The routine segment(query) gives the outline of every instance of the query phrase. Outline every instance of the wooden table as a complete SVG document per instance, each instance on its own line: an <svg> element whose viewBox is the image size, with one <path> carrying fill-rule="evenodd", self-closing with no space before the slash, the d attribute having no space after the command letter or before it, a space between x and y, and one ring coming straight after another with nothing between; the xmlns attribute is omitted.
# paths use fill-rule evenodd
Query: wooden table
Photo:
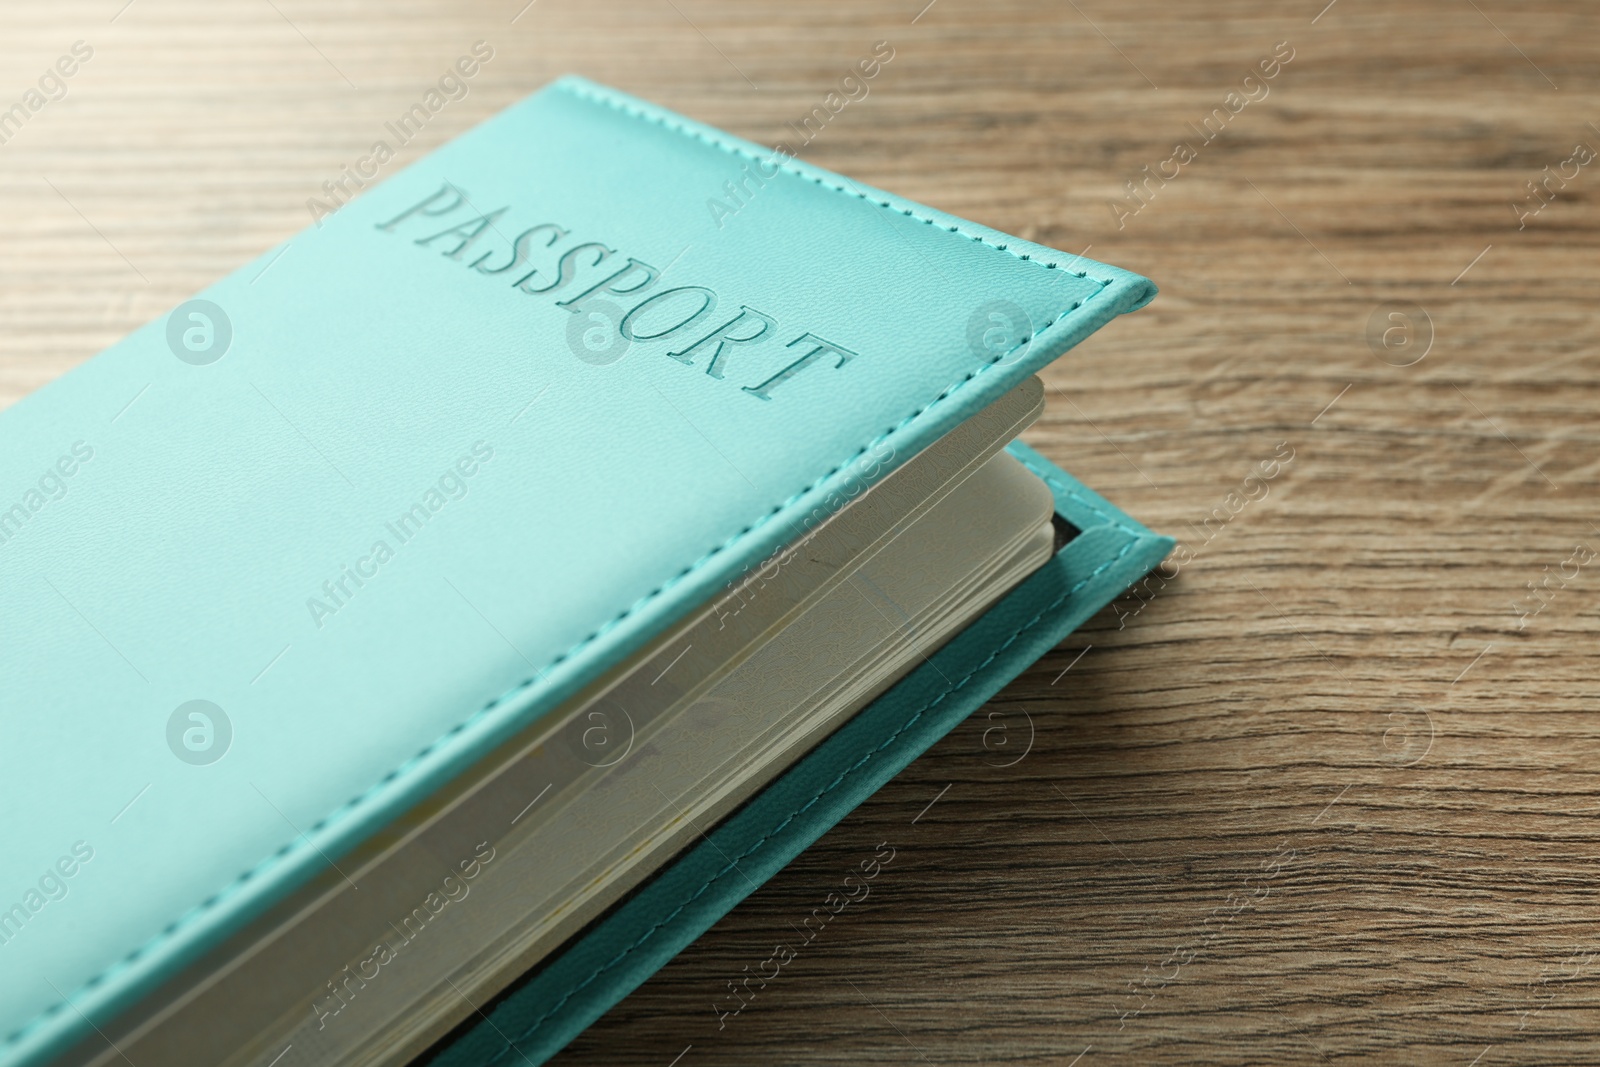
<svg viewBox="0 0 1600 1067"><path fill-rule="evenodd" d="M401 1L55 2L0 13L6 106L81 39L94 55L0 150L0 402L19 398L308 223L307 202L479 38L496 50L483 72L404 152L405 162L571 69L760 141L777 142L878 39L895 48L883 75L803 152L809 160L990 225L1150 274L1164 290L1151 308L1107 329L1051 369L1049 411L1027 439L1131 512L1185 543L1177 576L1113 606L1004 692L569 1047L562 1064L939 1062L1564 1062L1600 1060L1600 749L1594 657L1600 607L1597 304L1600 194L1600 9L1572 0L1326 0L1172 5L1143 0L844 2L760 5L723 0L622 3ZM871 893L720 1030L713 1004L881 841L899 850Z"/></svg>

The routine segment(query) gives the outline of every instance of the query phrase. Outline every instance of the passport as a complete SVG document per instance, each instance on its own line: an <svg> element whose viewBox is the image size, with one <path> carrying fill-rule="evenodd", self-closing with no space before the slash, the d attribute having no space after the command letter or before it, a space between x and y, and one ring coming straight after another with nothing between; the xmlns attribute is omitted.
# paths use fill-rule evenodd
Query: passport
<svg viewBox="0 0 1600 1067"><path fill-rule="evenodd" d="M834 520L858 521L899 473L986 419L988 444L963 461L971 479L1006 438L994 412L1063 351L1155 294L1146 278L970 223L766 149L585 80L567 77L463 135L0 415L0 584L4 854L0 858L0 1064L397 1062L424 1052L440 1064L547 1058L1022 670L1164 557L1171 545L1017 441L999 458L1038 485L1053 535L1022 567L1022 527L974 549L933 615L960 627L906 647L778 758L752 759L697 833L662 846L617 895L530 954L494 933L494 909L545 784L530 777L498 831L434 854L405 849L495 772L515 785L513 750L650 660L697 619L742 625L729 597L753 589ZM166 1025L342 894L405 933L458 924L475 955L472 964L399 982L372 941L287 1009L272 999L273 980L252 981L208 1031ZM428 1025L349 1054L331 1038L336 1004L362 1004L414 980L406 995L430 1003ZM578 751L624 741L611 720L577 732ZM957 482L953 474L885 519L890 530ZM747 192L734 218L706 211L731 180ZM412 865L392 882L371 873L401 854ZM748 633L740 657L777 638ZM733 667L697 666L705 686ZM230 1018L275 1020L247 1034Z"/></svg>

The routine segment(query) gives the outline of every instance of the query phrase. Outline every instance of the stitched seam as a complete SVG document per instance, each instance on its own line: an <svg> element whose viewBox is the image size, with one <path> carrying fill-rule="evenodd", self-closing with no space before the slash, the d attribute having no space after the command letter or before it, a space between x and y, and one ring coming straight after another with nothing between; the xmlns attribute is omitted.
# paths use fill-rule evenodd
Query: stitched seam
<svg viewBox="0 0 1600 1067"><path fill-rule="evenodd" d="M738 863L752 855L879 753L892 744L926 714L965 686L1025 633L1100 575L1118 563L1140 543L1137 536L1124 543L1120 551L1058 597L1015 631L976 667L936 698L915 712L906 722L874 749L865 754L808 801L792 812L762 837L710 878L670 913L569 992L485 1063L483 1067L493 1067L514 1050L516 1044L529 1038L573 997L640 947L712 887L714 883L736 869Z"/></svg>
<svg viewBox="0 0 1600 1067"><path fill-rule="evenodd" d="M771 155L764 157L750 151L742 146L718 137L709 131L696 128L578 85L562 82L555 87L574 97L611 108L636 119L652 123L744 159L759 163L770 161ZM853 196L942 229L1025 261L1038 264L1048 269L1063 269L1061 264L1052 260L1038 259L978 235L919 213L912 208L900 207L886 200L877 200L858 190L840 185L794 166L786 159L779 167L779 171L799 177L847 196ZM1104 288L1113 280L1091 275L1086 271L1066 271L1077 277L1098 282Z"/></svg>
<svg viewBox="0 0 1600 1067"><path fill-rule="evenodd" d="M0 1049L9 1048L70 1005L73 997L102 985L114 975L160 947L244 885L267 872L314 834L328 827L497 708L519 697L552 669L565 662L762 527L796 501L807 495L866 453L966 387L972 381L1036 340L1036 335L1024 339L1013 348L963 376L924 405L865 444L845 460L738 531L551 660L535 676L521 682L445 732L365 790L340 805L284 845L158 931L154 936L79 985L63 1000L44 1009L0 1040ZM639 120L650 122L736 155L760 161L759 157L740 147L674 121L572 85L563 84L558 87L571 95L610 107ZM934 225L937 220L826 181L785 164L781 169L842 194L855 197ZM1044 333L1105 292L1112 282L1083 272L1066 272L1098 283L1101 287L1057 314L1039 334ZM1058 269L1061 264L1028 256L951 225L940 228L1047 269Z"/></svg>

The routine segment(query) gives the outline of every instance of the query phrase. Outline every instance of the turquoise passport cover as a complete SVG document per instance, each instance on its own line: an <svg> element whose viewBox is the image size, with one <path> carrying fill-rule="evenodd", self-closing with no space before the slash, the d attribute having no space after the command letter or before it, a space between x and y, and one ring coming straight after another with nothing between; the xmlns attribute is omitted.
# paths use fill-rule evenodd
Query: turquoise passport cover
<svg viewBox="0 0 1600 1067"><path fill-rule="evenodd" d="M693 847L665 867L639 891L446 1039L422 1062L431 1067L486 1067L543 1063L939 739L1167 555L1174 541L1152 533L1020 441L1009 451L1050 485L1059 517L1081 532L1042 568ZM738 1008L739 998L708 1001L700 1022L708 1044L724 1026L723 1013ZM804 935L787 927L774 931L775 951L801 949Z"/></svg>
<svg viewBox="0 0 1600 1067"><path fill-rule="evenodd" d="M563 79L451 143L0 415L0 598L4 849L0 851L0 1064L40 1063L287 893L853 495L1107 321L1154 295L1145 278L992 231L782 156L580 79ZM733 189L743 205L734 217L707 209Z"/></svg>

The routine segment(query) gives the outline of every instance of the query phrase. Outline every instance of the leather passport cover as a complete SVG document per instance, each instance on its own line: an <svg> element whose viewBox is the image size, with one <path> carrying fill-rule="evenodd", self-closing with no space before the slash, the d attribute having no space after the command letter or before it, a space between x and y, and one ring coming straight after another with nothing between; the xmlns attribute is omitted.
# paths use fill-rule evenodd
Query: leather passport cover
<svg viewBox="0 0 1600 1067"><path fill-rule="evenodd" d="M1051 487L1058 516L1080 531L1048 563L714 830L654 876L644 887L446 1039L423 1062L430 1067L485 1067L543 1063L884 784L1091 616L1165 558L1175 542L1152 533L1023 443L1015 441L1008 450ZM723 1026L722 1012L739 1009L741 998L714 989L701 1022L708 1043ZM788 927L773 931L776 952L801 950L806 935Z"/></svg>
<svg viewBox="0 0 1600 1067"><path fill-rule="evenodd" d="M588 82L565 78L454 141L0 415L0 683L4 732L0 755L0 1065L43 1062L372 834L904 460L1099 327L1154 295L1145 278L992 231L782 156ZM976 627L949 647L996 654L977 693L1089 600L1046 611L1028 641ZM1063 552L1124 585L1157 543L1140 531L1138 551L1092 530ZM734 216L707 207L742 189ZM624 986L606 980L564 1002Z"/></svg>

